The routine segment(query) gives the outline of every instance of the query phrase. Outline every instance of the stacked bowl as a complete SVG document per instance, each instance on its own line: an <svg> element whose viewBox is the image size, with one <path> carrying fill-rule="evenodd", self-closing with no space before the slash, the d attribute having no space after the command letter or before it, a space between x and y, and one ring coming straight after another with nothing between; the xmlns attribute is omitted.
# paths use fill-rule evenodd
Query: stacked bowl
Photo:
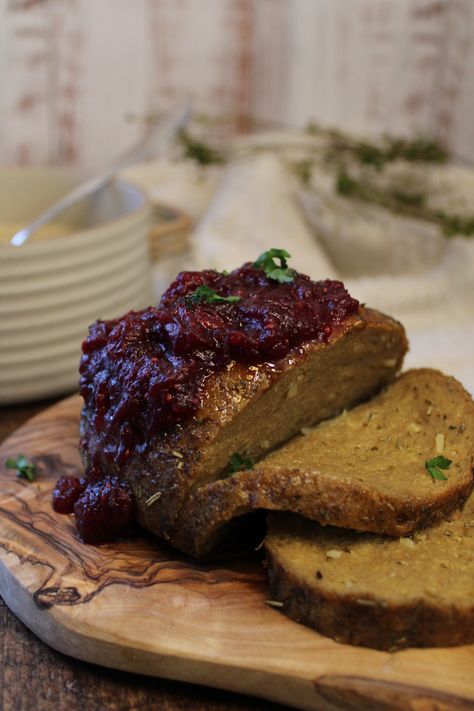
<svg viewBox="0 0 474 711"><path fill-rule="evenodd" d="M70 392L77 388L81 342L87 334L89 324L98 319L114 318L132 309L137 310L152 302L151 275L148 236L150 221L150 205L141 191L130 183L116 181L61 215L59 222L44 229L19 248L9 244L9 237L78 183L78 177L56 169L0 168L0 404L19 402Z"/></svg>

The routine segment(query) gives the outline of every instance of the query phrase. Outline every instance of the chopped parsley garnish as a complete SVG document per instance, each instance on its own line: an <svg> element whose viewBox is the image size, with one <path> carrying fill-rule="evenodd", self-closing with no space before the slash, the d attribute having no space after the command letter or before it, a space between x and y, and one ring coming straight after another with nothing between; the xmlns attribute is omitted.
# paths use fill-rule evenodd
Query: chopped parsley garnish
<svg viewBox="0 0 474 711"><path fill-rule="evenodd" d="M15 459L12 457L7 458L5 462L6 468L16 470L17 477L26 479L30 482L34 481L36 472L36 465L28 460L24 455L21 454Z"/></svg>
<svg viewBox="0 0 474 711"><path fill-rule="evenodd" d="M255 262L253 262L252 266L263 271L269 279L282 283L288 283L293 281L296 275L295 271L288 267L287 259L292 256L286 250L282 249L273 248L261 254ZM278 264L273 260L279 260Z"/></svg>
<svg viewBox="0 0 474 711"><path fill-rule="evenodd" d="M446 480L449 478L443 474L442 470L447 470L453 462L442 455L438 455L430 460L425 462L425 467L428 472L434 480Z"/></svg>
<svg viewBox="0 0 474 711"><path fill-rule="evenodd" d="M231 457L229 461L228 469L227 474L229 476L239 471L246 470L250 470L253 468L254 464L250 457L241 454L236 451Z"/></svg>
<svg viewBox="0 0 474 711"><path fill-rule="evenodd" d="M179 137L180 142L183 146L185 158L192 160L197 163L204 166L215 164L220 164L224 163L224 157L217 149L201 141L191 137L189 133L185 131L181 131Z"/></svg>
<svg viewBox="0 0 474 711"><path fill-rule="evenodd" d="M230 296L226 297L220 296L217 292L206 285L200 285L193 293L186 297L191 303L235 303L241 300L241 297L237 296Z"/></svg>

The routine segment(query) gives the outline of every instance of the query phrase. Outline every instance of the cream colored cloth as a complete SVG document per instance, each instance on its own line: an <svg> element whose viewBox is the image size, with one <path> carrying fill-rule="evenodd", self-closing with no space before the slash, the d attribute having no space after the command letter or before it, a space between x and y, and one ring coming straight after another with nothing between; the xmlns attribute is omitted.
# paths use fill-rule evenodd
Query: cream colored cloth
<svg viewBox="0 0 474 711"><path fill-rule="evenodd" d="M315 279L336 278L336 273L329 259L307 225L297 201L297 190L293 178L280 160L272 153L265 153L233 161L223 176L212 204L193 235L193 262L199 269L211 267L221 270L234 268L244 262L254 260L263 252L273 247L286 249L292 256L291 265Z"/></svg>
<svg viewBox="0 0 474 711"><path fill-rule="evenodd" d="M393 316L402 322L406 328L410 344L410 350L405 361L405 367L431 367L439 369L458 378L473 395L474 391L474 243L459 238L449 242L445 256L436 266L419 275L366 277L344 281L350 293L361 301Z"/></svg>

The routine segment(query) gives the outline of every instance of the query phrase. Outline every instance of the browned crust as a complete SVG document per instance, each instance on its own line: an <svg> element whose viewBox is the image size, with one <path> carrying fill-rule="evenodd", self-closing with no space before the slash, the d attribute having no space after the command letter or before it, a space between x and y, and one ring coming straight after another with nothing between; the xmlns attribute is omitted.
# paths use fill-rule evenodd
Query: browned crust
<svg viewBox="0 0 474 711"><path fill-rule="evenodd" d="M359 375L366 369L370 371L369 386L364 389L357 383L352 387L356 395L334 405L317 418L308 414L305 422L288 422L284 434L268 448L247 437L245 448L254 461L258 460L274 447L294 436L301 426L307 426L334 415L344 407L351 406L373 393L393 378L399 369L408 346L403 327L391 318L373 310L361 308L358 314L348 319L326 344L311 342L295 349L278 363L250 366L234 363L225 371L211 375L206 384L201 408L193 418L160 435L151 443L146 454L131 458L123 469L113 472L131 482L136 503L139 523L178 547L194 555L203 553L194 543L196 525L189 531L185 524L189 519L187 502L201 486L221 476L228 463L229 456L217 466L209 466L209 453L216 448L226 428L238 416L244 417L252 413L254 404L281 381L316 354L342 352L346 344L357 342L360 333L381 343L385 338L396 356L393 366L383 368L380 363L360 364ZM83 411L81 433L93 446L95 433L89 430L87 412ZM151 505L146 504L159 492Z"/></svg>
<svg viewBox="0 0 474 711"><path fill-rule="evenodd" d="M390 651L410 647L430 647L455 646L474 642L474 606L471 601L466 601L466 606L462 609L454 605L437 605L421 596L411 604L387 605L376 598L359 600L349 593L331 594L317 586L317 579L312 587L294 575L278 554L278 547L268 538L265 543L267 568L271 599L283 603L282 612L296 621L313 628L319 632L340 642Z"/></svg>
<svg viewBox="0 0 474 711"><path fill-rule="evenodd" d="M435 522L454 510L461 507L474 487L473 468L465 480L439 494L434 500L401 501L379 495L356 482L350 483L346 481L336 482L322 476L317 479L299 471L281 470L277 472L255 471L240 472L228 480L220 480L198 490L188 502L186 508L186 519L176 537L176 545L195 555L204 555L219 541L223 528L230 520L259 509L274 511L291 511L324 524L359 530L396 536L406 535L418 528ZM192 548L189 547L188 541L192 541Z"/></svg>
<svg viewBox="0 0 474 711"><path fill-rule="evenodd" d="M333 579L329 590L325 582L328 563L327 553L335 546L352 553L351 546L361 540L365 548L372 546L372 566L383 565L384 555L381 546L388 545L392 551L400 546L400 542L369 535L361 539L355 532L342 533L336 529L321 527L294 514L282 513L268 515L268 532L265 542L266 562L272 600L283 603L282 611L291 618L341 642L389 650L407 647L435 647L468 644L474 641L474 600L466 587L464 597L450 595L450 586L455 586L456 580L446 577L446 587L438 578L444 594L440 596L425 580L411 556L417 556L416 546L407 554L406 567L400 568L399 551L392 559L393 568L405 571L402 595L390 576L379 580L380 584L375 590L365 579L362 567L355 572L351 568L350 558L344 565L344 573L340 570L340 581L336 587ZM462 511L424 532L423 539L433 550L433 565L435 569L443 559L456 561L458 552L470 558L465 546L472 551L472 538L460 535L465 526L471 525L474 508L474 500L470 499ZM346 577L353 578L353 590L342 583ZM438 544L444 543L444 552L440 554ZM407 598L407 581L411 592ZM465 561L458 564L464 571ZM371 565L366 554L365 565ZM426 565L431 565L431 561L425 557Z"/></svg>
<svg viewBox="0 0 474 711"><path fill-rule="evenodd" d="M149 446L146 454L131 457L123 469L117 469L114 473L130 482L136 503L138 522L156 534L168 540L172 540L172 532L183 503L199 477L205 457L206 449L217 438L222 427L242 409L242 405L266 391L275 377L275 373L264 365L257 370L251 371L245 366L235 363L230 370L210 376L201 408L197 414L187 422L157 436ZM87 412L83 409L81 420L81 436L93 443L96 435L89 428ZM158 491L160 495L151 506L146 504ZM87 453L83 453L87 467Z"/></svg>

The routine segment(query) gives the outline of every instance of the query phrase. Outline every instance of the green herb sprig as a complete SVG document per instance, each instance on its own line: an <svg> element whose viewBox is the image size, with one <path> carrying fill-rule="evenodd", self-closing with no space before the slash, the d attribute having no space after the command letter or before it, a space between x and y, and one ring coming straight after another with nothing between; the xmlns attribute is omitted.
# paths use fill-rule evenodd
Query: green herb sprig
<svg viewBox="0 0 474 711"><path fill-rule="evenodd" d="M410 162L444 163L447 159L447 154L437 143L429 139L421 137L411 140L400 138L386 137L379 146L375 144L369 143L364 141L356 143L353 148L354 157L362 164L367 165L371 165L380 171L387 163L399 160L404 160Z"/></svg>
<svg viewBox="0 0 474 711"><path fill-rule="evenodd" d="M474 214L466 215L449 213L444 210L431 208L427 203L427 195L419 190L410 190L393 187L380 188L377 184L376 175L382 172L388 164L398 160L422 164L445 163L449 158L449 154L434 140L421 136L411 139L386 136L377 142L355 139L336 130L327 130L311 122L306 129L309 134L326 137L328 147L323 156L326 166L335 170L335 191L343 196L377 204L396 213L432 222L438 225L446 237L457 235L474 236ZM292 168L305 187L310 185L313 168L317 162L316 154L292 164ZM362 175L354 178L352 168L362 166Z"/></svg>
<svg viewBox="0 0 474 711"><path fill-rule="evenodd" d="M435 223L439 225L445 236L462 235L467 236L474 235L474 216L464 216L446 213L445 211L432 209L426 205L426 195L417 191L413 192L397 189L381 189L375 185L370 180L354 178L345 168L341 168L336 176L335 189L338 194L347 197L382 206L398 214L402 214Z"/></svg>
<svg viewBox="0 0 474 711"><path fill-rule="evenodd" d="M368 202L373 202L398 211L403 211L403 208L410 209L423 208L427 197L422 193L397 189L381 190L370 182L358 179L351 176L347 170L342 169L337 173L335 187L337 193L343 196L359 199Z"/></svg>
<svg viewBox="0 0 474 711"><path fill-rule="evenodd" d="M197 163L203 166L221 164L225 162L224 157L220 151L204 142L194 138L186 131L182 130L179 135L179 141L183 147L184 157Z"/></svg>
<svg viewBox="0 0 474 711"><path fill-rule="evenodd" d="M36 465L28 460L24 455L20 454L16 459L12 457L6 458L5 465L7 469L16 470L17 477L26 479L30 482L34 481L36 473Z"/></svg>
<svg viewBox="0 0 474 711"><path fill-rule="evenodd" d="M246 456L247 455L236 452L230 457L227 472L227 476L230 476L235 473L239 471L246 470L250 470L253 468L254 464L250 457Z"/></svg>
<svg viewBox="0 0 474 711"><path fill-rule="evenodd" d="M326 160L331 163L340 163L350 159L362 165L371 167L378 171L382 171L386 164L399 160L404 160L408 162L435 163L445 163L449 157L447 152L435 141L430 138L421 136L411 139L386 136L376 142L372 142L365 140L358 140L336 130L326 130L311 123L306 130L309 134L325 136L328 140L329 147L326 156Z"/></svg>
<svg viewBox="0 0 474 711"><path fill-rule="evenodd" d="M236 303L240 301L242 297L232 295L227 297L220 296L217 292L206 285L201 285L191 294L186 297L189 302L194 303Z"/></svg>
<svg viewBox="0 0 474 711"><path fill-rule="evenodd" d="M433 219L439 222L444 232L445 236L449 237L455 235L459 235L470 236L474 235L474 216L465 216L447 213L444 211L438 210L433 213Z"/></svg>
<svg viewBox="0 0 474 711"><path fill-rule="evenodd" d="M263 271L269 279L282 283L288 283L293 281L296 275L296 271L288 267L287 259L292 256L284 249L273 248L261 254L258 258L252 265L255 268ZM280 264L276 264L274 260L278 260Z"/></svg>
<svg viewBox="0 0 474 711"><path fill-rule="evenodd" d="M420 136L414 139L409 139L389 137L385 137L385 154L388 160L394 160L401 159L413 162L420 162L443 163L447 161L448 157L448 153L435 141L426 137Z"/></svg>
<svg viewBox="0 0 474 711"><path fill-rule="evenodd" d="M441 455L439 455L425 462L425 467L428 472L434 480L446 480L449 478L444 475L442 470L448 470L453 461Z"/></svg>
<svg viewBox="0 0 474 711"><path fill-rule="evenodd" d="M313 161L309 158L294 162L290 165L296 175L301 181L304 186L309 186L311 182L312 175L313 169Z"/></svg>

